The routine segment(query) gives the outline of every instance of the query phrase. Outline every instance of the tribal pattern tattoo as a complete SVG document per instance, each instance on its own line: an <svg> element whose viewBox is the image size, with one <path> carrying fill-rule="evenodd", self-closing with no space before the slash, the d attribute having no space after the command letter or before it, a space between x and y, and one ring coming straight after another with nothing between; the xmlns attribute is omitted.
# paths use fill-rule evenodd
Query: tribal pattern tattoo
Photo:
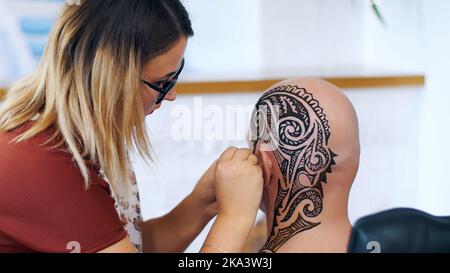
<svg viewBox="0 0 450 273"><path fill-rule="evenodd" d="M261 97L252 116L251 127L255 148L258 142L262 142L273 151L283 177L278 180L278 190L274 208L274 220L269 238L261 252L275 252L289 239L299 233L314 228L321 223L313 220L322 212L324 197L322 183L326 183L327 178L326 174L332 171L331 166L335 164L334 158L338 156L327 147L330 134L330 129L325 115L317 100L303 88L295 86L282 86L271 90Z"/></svg>

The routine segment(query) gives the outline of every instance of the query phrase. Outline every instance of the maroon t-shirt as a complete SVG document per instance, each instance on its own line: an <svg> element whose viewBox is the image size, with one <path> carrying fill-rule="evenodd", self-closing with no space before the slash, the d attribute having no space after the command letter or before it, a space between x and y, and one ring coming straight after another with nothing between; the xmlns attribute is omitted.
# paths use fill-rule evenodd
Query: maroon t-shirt
<svg viewBox="0 0 450 273"><path fill-rule="evenodd" d="M90 252L97 252L110 246L123 239L127 234L123 227L124 223L119 219L108 184L92 171L90 175L91 186L86 191L84 187L84 180L71 155L63 150L52 149L50 144L41 146L49 137L49 130L29 140L17 144L10 141L31 124L10 132L0 132L0 252L69 252L73 251Z"/></svg>

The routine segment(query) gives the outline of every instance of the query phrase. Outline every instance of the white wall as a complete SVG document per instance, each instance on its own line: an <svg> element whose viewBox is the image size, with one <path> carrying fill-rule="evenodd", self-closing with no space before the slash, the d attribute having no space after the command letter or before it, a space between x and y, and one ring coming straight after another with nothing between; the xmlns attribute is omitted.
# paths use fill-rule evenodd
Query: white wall
<svg viewBox="0 0 450 273"><path fill-rule="evenodd" d="M189 64L193 71L197 71L206 74L246 72L262 71L275 71L291 69L308 69L344 67L359 67L363 65L363 7L368 2L345 0L322 0L318 1L304 0L282 0L278 1L264 0L253 0L241 1L237 0L219 1L197 0L184 0L191 15L193 24L196 34L190 43L188 52Z"/></svg>
<svg viewBox="0 0 450 273"><path fill-rule="evenodd" d="M21 10L29 10L16 5L19 2L0 0L0 84L2 87L7 85L21 77L32 72L36 63L28 46L26 39L22 34L19 27L19 14Z"/></svg>
<svg viewBox="0 0 450 273"><path fill-rule="evenodd" d="M439 0L437 1L423 1L423 19L424 17L423 29L425 56L424 60L428 78L421 117L420 152L419 156L420 164L419 174L420 178L420 193L419 206L425 210L442 215L450 215L450 181L448 168L450 149L450 143L449 139L450 133L450 109L449 105L450 99L449 77L450 53L450 37L449 33L450 21L450 1Z"/></svg>
<svg viewBox="0 0 450 273"><path fill-rule="evenodd" d="M383 1L381 6L386 22L386 27L378 22L375 16L372 16L372 11L368 5L363 7L364 19L364 61L368 66L410 71L424 71L424 54L425 33L429 30L424 26L425 20L423 7L427 1L417 0L398 0L394 1Z"/></svg>
<svg viewBox="0 0 450 273"><path fill-rule="evenodd" d="M413 137L417 140L418 150L418 171L412 170L416 174L419 181L418 200L416 207L438 215L450 214L450 180L447 173L447 155L450 151L449 133L450 111L448 104L450 100L450 90L448 82L448 67L450 63L450 37L449 33L450 19L448 15L450 11L450 2L445 0L430 1L418 0L398 0L396 1L383 1L382 6L387 22L387 28L381 27L372 16L365 16L365 29L364 35L365 53L365 62L370 66L412 70L425 72L427 79L425 88L420 96L419 106L415 112L419 112L419 119L413 119L405 116L404 123L412 123L419 124L419 131L418 136L409 136L408 140ZM371 12L366 9L366 13Z"/></svg>
<svg viewBox="0 0 450 273"><path fill-rule="evenodd" d="M419 182L418 171L420 167L419 162L419 141L420 123L416 122L420 117L421 103L425 90L421 88L406 87L408 88L383 88L347 90L346 93L354 105L357 112L360 126L361 154L360 168L351 192L349 206L349 215L352 222L365 215L395 207L418 207L419 193Z"/></svg>
<svg viewBox="0 0 450 273"><path fill-rule="evenodd" d="M190 41L187 56L187 71L198 72L204 74L215 74L233 71L244 72L254 70L261 66L262 48L262 30L260 27L261 17L259 0L247 0L243 1L239 0L216 1L206 0L185 0L184 2L190 13L195 35Z"/></svg>
<svg viewBox="0 0 450 273"><path fill-rule="evenodd" d="M307 0L281 0L277 1L261 0L262 14L260 27L263 31L263 50L264 70L278 70L308 68L358 67L363 65L363 27L362 23L363 17L362 11L363 1L339 0L321 0L317 1Z"/></svg>

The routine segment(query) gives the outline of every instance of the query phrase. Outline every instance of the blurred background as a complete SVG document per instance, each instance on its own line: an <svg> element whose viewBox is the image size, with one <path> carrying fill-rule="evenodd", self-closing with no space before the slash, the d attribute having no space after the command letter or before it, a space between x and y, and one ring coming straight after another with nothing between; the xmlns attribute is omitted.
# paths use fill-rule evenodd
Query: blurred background
<svg viewBox="0 0 450 273"><path fill-rule="evenodd" d="M133 159L141 194L143 214L146 219L163 215L189 194L203 172L230 145L246 147L245 138L249 117L241 111L233 112L232 109L254 105L264 89L279 80L296 76L324 78L341 87L353 102L359 116L362 151L360 169L350 196L349 211L352 222L365 215L393 207L413 207L438 215L450 215L450 187L447 166L450 162L450 106L449 70L450 60L450 0L397 0L385 1L349 0L183 0L191 16L195 35L190 41L186 55L186 69L177 88L178 94L177 101L165 104L156 114L146 118L154 151L154 163L148 167L137 157ZM0 0L0 98L14 81L33 71L43 52L50 29L64 1L24 0ZM189 247L188 252L198 251L210 226ZM383 16L382 21L372 7L376 2ZM191 125L182 129L178 125L187 121ZM213 121L213 126L204 126Z"/></svg>

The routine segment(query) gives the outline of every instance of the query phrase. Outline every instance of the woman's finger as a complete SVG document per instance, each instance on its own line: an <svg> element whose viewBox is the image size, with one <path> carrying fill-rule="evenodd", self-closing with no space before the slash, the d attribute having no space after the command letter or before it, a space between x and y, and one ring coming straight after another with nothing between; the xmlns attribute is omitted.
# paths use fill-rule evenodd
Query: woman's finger
<svg viewBox="0 0 450 273"><path fill-rule="evenodd" d="M235 158L239 158L240 159L245 160L252 154L250 150L251 149L242 148L238 150L237 150L234 155Z"/></svg>
<svg viewBox="0 0 450 273"><path fill-rule="evenodd" d="M252 164L257 165L259 162L258 158L253 154L251 154L248 158L247 160L252 163Z"/></svg>
<svg viewBox="0 0 450 273"><path fill-rule="evenodd" d="M237 148L232 146L232 147L227 148L220 157L219 160L227 160L232 158L237 150L239 149Z"/></svg>

